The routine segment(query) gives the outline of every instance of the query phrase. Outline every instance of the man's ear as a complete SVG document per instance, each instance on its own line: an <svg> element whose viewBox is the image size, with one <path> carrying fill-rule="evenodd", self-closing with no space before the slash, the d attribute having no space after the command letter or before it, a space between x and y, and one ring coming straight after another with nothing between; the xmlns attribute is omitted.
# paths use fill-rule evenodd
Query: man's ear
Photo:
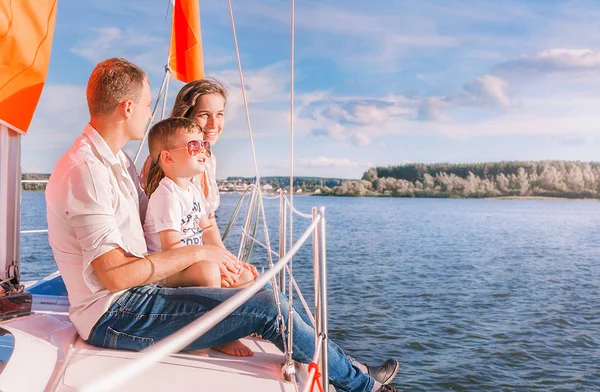
<svg viewBox="0 0 600 392"><path fill-rule="evenodd" d="M131 100L125 100L120 103L119 107L121 110L122 114L126 117L127 117L131 116L133 108L133 101Z"/></svg>

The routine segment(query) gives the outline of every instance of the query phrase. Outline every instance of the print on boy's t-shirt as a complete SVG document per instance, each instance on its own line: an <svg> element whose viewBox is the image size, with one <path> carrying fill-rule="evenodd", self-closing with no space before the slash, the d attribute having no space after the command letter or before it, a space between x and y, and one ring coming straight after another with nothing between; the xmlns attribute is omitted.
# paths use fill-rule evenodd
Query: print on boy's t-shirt
<svg viewBox="0 0 600 392"><path fill-rule="evenodd" d="M198 245L202 244L202 229L200 226L200 217L203 213L201 203L197 201L194 201L192 209L188 214L185 214L181 221L181 236L182 234L181 242L185 245Z"/></svg>

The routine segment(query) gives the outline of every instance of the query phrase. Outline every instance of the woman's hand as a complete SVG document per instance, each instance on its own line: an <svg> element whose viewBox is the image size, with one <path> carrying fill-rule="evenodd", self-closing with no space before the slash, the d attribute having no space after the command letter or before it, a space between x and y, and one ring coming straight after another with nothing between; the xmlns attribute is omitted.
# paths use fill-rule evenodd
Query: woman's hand
<svg viewBox="0 0 600 392"><path fill-rule="evenodd" d="M198 247L199 252L198 255L198 260L207 260L216 263L219 267L222 277L229 282L235 282L236 278L240 273L242 269L242 264L231 252L224 248L214 245L202 245Z"/></svg>
<svg viewBox="0 0 600 392"><path fill-rule="evenodd" d="M245 262L241 262L243 268L244 268L250 271L254 277L254 279L257 279L259 276L259 274L255 266Z"/></svg>
<svg viewBox="0 0 600 392"><path fill-rule="evenodd" d="M255 282L259 275L257 269L252 265L248 263L242 262L240 264L242 267L239 274L234 274L223 276L221 282L221 287L228 287L243 288L248 286Z"/></svg>

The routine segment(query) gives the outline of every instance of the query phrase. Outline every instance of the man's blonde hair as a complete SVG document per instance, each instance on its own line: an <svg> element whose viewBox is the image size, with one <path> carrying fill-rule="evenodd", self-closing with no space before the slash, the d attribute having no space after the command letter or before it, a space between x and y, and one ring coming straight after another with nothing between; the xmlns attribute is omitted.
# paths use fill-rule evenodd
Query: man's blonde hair
<svg viewBox="0 0 600 392"><path fill-rule="evenodd" d="M130 99L137 103L141 96L144 85L148 80L146 73L139 67L122 58L110 58L99 63L94 69L91 74L87 85L86 94L90 115L94 117L98 116L100 117L112 114L119 104L124 100Z"/></svg>

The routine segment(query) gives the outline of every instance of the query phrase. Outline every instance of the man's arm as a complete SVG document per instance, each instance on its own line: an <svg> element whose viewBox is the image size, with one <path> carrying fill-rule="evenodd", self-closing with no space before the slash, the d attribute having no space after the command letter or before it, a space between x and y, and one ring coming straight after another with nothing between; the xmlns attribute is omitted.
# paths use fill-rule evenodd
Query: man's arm
<svg viewBox="0 0 600 392"><path fill-rule="evenodd" d="M222 268L238 268L237 259L225 249L208 246L189 246L155 254L150 256L142 257L146 250L142 232L130 231L122 232L116 221L114 204L116 191L110 186L110 171L100 161L84 161L71 168L63 186L67 194L66 202L59 207L65 209L65 217L72 226L83 255L83 266L84 280L93 292L99 288L90 285L86 279L92 271L105 288L113 292L149 283L156 282L201 260L220 261ZM118 213L132 214L132 219L139 219L138 211L122 210Z"/></svg>
<svg viewBox="0 0 600 392"><path fill-rule="evenodd" d="M232 272L237 271L239 262L234 255L225 249L211 245L189 245L149 255L143 258L128 256L122 248L117 248L107 252L93 260L91 264L98 278L109 291L114 292L158 281L184 269L195 263L207 260L219 263L221 269Z"/></svg>

